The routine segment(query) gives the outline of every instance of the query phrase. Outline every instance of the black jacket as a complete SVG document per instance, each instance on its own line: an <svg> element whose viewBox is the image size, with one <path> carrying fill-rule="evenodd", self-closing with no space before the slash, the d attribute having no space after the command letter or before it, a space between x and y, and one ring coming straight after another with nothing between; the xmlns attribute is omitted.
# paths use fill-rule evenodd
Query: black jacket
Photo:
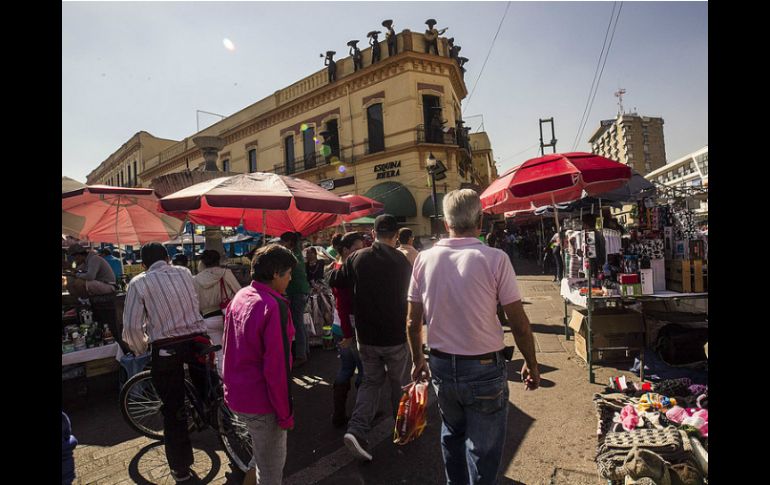
<svg viewBox="0 0 770 485"><path fill-rule="evenodd" d="M352 254L339 270L333 270L330 275L330 286L339 288L352 287L354 293L353 297L356 332L359 342L366 345L379 346L393 346L406 343L407 294L410 281L412 268L405 256L398 250L376 241L372 247L359 250Z"/></svg>

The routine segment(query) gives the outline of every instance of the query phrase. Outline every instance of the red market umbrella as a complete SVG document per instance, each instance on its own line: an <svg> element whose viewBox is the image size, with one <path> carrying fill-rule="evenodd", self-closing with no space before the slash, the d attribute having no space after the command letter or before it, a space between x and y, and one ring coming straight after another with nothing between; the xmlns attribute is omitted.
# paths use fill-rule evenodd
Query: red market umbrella
<svg viewBox="0 0 770 485"><path fill-rule="evenodd" d="M245 229L275 235L288 231L299 232L308 236L306 226L318 213L349 214L351 203L307 180L270 173L257 172L219 178L196 184L162 198L159 205L161 210L180 219L186 218L197 224L235 227L243 224Z"/></svg>
<svg viewBox="0 0 770 485"><path fill-rule="evenodd" d="M534 210L538 207L574 201L582 198L611 191L620 187L627 183L632 174L631 168L625 165L598 155L580 152L553 154L529 160L523 164L508 171L490 185L481 195L482 209L489 214L497 214L513 211L523 211Z"/></svg>
<svg viewBox="0 0 770 485"><path fill-rule="evenodd" d="M384 212L384 204L376 200L361 195L349 194L340 197L350 203L350 214L327 214L319 213L311 219L307 220L305 225L298 231L305 235L312 234L329 227L341 225L363 217L373 216Z"/></svg>
<svg viewBox="0 0 770 485"><path fill-rule="evenodd" d="M80 188L62 193L62 233L83 240L105 243L138 245L154 241L162 241L173 237L181 231L183 223L175 218L159 212L157 208L158 200L152 189L115 187L102 185L93 185Z"/></svg>

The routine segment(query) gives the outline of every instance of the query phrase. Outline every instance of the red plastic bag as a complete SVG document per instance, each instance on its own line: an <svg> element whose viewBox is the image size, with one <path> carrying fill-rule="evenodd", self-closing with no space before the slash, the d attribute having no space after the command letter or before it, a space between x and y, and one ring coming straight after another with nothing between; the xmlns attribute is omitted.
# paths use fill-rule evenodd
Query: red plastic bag
<svg viewBox="0 0 770 485"><path fill-rule="evenodd" d="M428 380L420 380L411 383L403 387L403 393L399 405L394 431L393 442L399 445L404 445L414 440L420 436L426 427L427 421L426 417L427 411Z"/></svg>

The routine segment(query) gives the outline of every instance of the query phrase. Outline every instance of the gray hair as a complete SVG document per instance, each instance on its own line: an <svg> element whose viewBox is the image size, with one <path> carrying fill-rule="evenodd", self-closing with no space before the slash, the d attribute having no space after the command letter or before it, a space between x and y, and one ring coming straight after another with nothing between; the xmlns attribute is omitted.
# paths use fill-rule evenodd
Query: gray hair
<svg viewBox="0 0 770 485"><path fill-rule="evenodd" d="M448 226L458 233L467 233L477 228L482 214L481 203L480 198L476 191L469 189L462 189L452 191L445 195L443 199L443 208L444 216Z"/></svg>

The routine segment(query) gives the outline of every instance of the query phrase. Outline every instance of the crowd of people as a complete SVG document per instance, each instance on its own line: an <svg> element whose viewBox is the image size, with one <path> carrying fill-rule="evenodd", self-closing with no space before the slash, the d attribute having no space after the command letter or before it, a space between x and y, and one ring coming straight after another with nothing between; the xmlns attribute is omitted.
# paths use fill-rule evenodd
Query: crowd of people
<svg viewBox="0 0 770 485"><path fill-rule="evenodd" d="M253 469L243 483L280 484L285 461L287 433L294 428L294 408L291 393L291 372L309 361L310 347L304 316L312 284L328 284L334 296L334 323L332 327L340 364L333 386L332 426L346 426L343 442L356 459L373 460L368 437L378 412L381 390L389 388L392 417L396 416L403 386L414 380L430 380L437 395L442 422L440 441L448 483L495 483L499 472L508 412L507 362L513 350L505 347L499 307L525 360L520 373L526 389L537 389L539 377L532 333L522 303L509 248L498 248L504 238L492 234L487 245L481 239L481 204L476 192L466 189L450 192L443 200L447 238L434 241L431 249L419 251L412 230L400 227L395 217L384 213L376 218L371 235L358 232L335 234L328 249L304 248L298 233L282 233L278 243L265 244L251 254L251 283L242 288L230 270L222 267L218 251L204 250L196 276L180 260L171 265L167 249L157 242L143 245L140 257L145 270L128 283L123 320L123 340L136 354L152 351L152 379L161 399L166 455L173 478L179 483L192 479L193 456L184 408L185 364L195 387L202 393L207 381L198 351L213 344L223 346L216 356L216 374L221 380L227 405L247 424L254 447ZM86 277L74 275L73 289L82 287L87 295L103 292L115 277L108 260L74 247L70 254L87 267ZM354 376L357 389L355 405L349 418L346 403ZM423 342L423 327L427 324L427 342Z"/></svg>

